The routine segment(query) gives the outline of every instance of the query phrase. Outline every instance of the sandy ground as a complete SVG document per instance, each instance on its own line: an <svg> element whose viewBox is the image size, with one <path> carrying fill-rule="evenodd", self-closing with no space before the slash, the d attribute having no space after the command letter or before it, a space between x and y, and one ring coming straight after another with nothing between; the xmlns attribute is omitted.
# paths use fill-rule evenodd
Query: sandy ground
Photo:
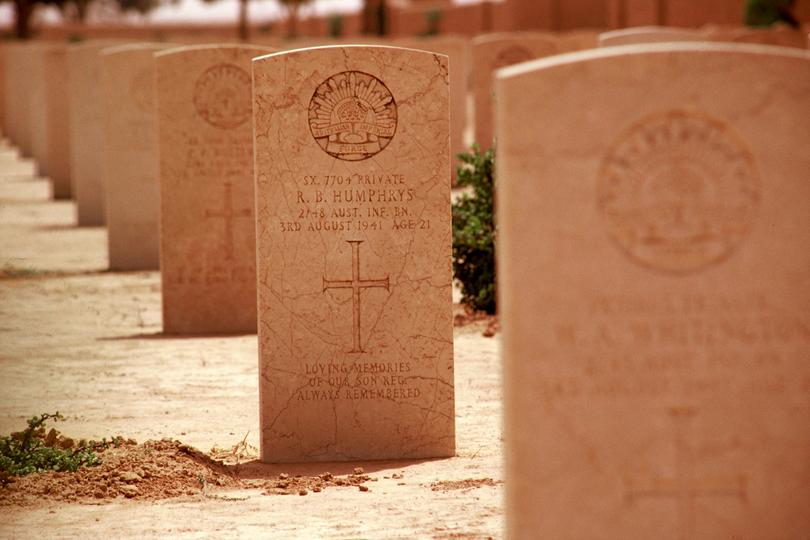
<svg viewBox="0 0 810 540"><path fill-rule="evenodd" d="M74 438L96 438L121 435L142 441L170 437L204 450L235 445L247 434L247 442L258 446L257 336L170 338L161 336L160 277L157 272L108 273L104 228L76 228L74 204L51 201L48 181L34 177L32 167L7 149L0 157L0 435L22 428L27 417L58 410L68 418L56 427ZM359 466L376 479L368 492L347 489L329 490L304 496L263 496L260 490L242 490L229 500L194 497L147 502L121 498L98 504L43 503L32 506L0 506L0 538L96 536L106 538L136 537L231 538L500 538L503 534L501 408L499 338L482 338L480 326L455 329L457 457L441 460L274 466L250 463L249 474L266 479L281 472L293 474L348 473ZM495 482L458 482L458 488L431 489L433 483L487 479Z"/></svg>

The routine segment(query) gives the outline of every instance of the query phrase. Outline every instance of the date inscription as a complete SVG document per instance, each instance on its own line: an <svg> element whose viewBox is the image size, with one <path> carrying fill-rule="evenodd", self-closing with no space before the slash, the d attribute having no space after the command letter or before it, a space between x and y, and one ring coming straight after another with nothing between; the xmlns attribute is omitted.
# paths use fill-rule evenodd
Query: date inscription
<svg viewBox="0 0 810 540"><path fill-rule="evenodd" d="M295 205L292 214L278 220L277 226L280 233L327 232L410 231L430 230L432 221L421 216L416 204L418 197L416 189L408 184L403 174L363 174L341 175L328 174L324 175L304 175L298 185L293 201Z"/></svg>

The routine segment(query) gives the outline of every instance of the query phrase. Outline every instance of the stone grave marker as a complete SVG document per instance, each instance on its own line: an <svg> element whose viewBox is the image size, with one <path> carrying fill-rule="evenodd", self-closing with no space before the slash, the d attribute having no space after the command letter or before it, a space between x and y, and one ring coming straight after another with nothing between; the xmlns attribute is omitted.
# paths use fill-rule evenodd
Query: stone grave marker
<svg viewBox="0 0 810 540"><path fill-rule="evenodd" d="M18 122L17 117L20 113L20 109L15 104L15 98L17 91L17 77L15 76L16 62L15 52L19 44L13 43L0 43L0 49L2 56L2 69L3 73L1 81L3 85L2 89L3 111L3 136L18 148L17 124Z"/></svg>
<svg viewBox="0 0 810 540"><path fill-rule="evenodd" d="M155 68L154 53L173 46L167 44L141 43L105 48L101 53L101 81L103 104L105 204L110 270L159 269L159 208L160 204L155 85Z"/></svg>
<svg viewBox="0 0 810 540"><path fill-rule="evenodd" d="M48 140L46 85L45 57L50 45L45 43L31 42L31 52L29 57L30 81L28 89L29 95L29 118L31 134L31 155L38 166L39 175L48 176L47 144Z"/></svg>
<svg viewBox="0 0 810 540"><path fill-rule="evenodd" d="M100 75L100 59L99 54L102 49L122 43L114 40L101 40L72 45L68 51L70 122L70 140L72 141L70 153L72 193L77 206L78 226L96 226L103 225L105 216L103 183L104 157L101 150L104 146L103 137L103 112Z"/></svg>
<svg viewBox="0 0 810 540"><path fill-rule="evenodd" d="M71 142L69 134L69 120L70 114L67 89L69 78L67 62L67 46L63 44L36 44L32 50L30 101L30 117L32 133L32 154L38 165L39 174L50 178L53 188L53 196L57 199L67 199L71 198L70 155Z"/></svg>
<svg viewBox="0 0 810 540"><path fill-rule="evenodd" d="M7 122L9 126L9 134L13 142L19 149L22 156L27 157L32 157L31 93L31 88L33 72L33 58L35 45L31 43L10 43L5 45L7 74L6 83L6 106Z"/></svg>
<svg viewBox="0 0 810 540"><path fill-rule="evenodd" d="M491 148L493 139L493 110L494 92L493 77L496 70L506 66L562 52L559 40L549 34L529 32L517 32L482 35L472 39L472 63L473 69L472 80L474 100L475 142L483 149Z"/></svg>
<svg viewBox="0 0 810 540"><path fill-rule="evenodd" d="M681 28L657 26L645 26L643 27L637 27L627 28L605 32L599 35L598 39L600 47L634 44L658 43L669 42L683 42L706 41L707 37L703 31L696 29Z"/></svg>
<svg viewBox="0 0 810 540"><path fill-rule="evenodd" d="M260 370L261 457L266 462L442 457L454 455L454 393L451 294L451 260L448 73L446 56L417 50L370 46L337 46L290 51L254 60L254 110L256 163Z"/></svg>
<svg viewBox="0 0 810 540"><path fill-rule="evenodd" d="M0 44L0 138L6 138L8 135L5 108L6 110L6 81L7 77L6 72L7 68L6 59L6 55L7 45L3 43L4 44Z"/></svg>
<svg viewBox="0 0 810 540"><path fill-rule="evenodd" d="M156 53L161 215L160 241L164 332L173 334L208 333L250 333L256 331L256 275L251 78L251 58L274 51L265 47L218 45L183 47Z"/></svg>
<svg viewBox="0 0 810 540"><path fill-rule="evenodd" d="M598 39L601 32L594 30L574 30L555 34L560 41L562 50L571 52L595 48L598 46Z"/></svg>
<svg viewBox="0 0 810 540"><path fill-rule="evenodd" d="M17 43L1 43L0 48L2 50L3 64L3 94L2 96L4 105L3 132L4 138L7 138L12 145L19 150L19 137L18 132L19 117L22 111L16 104L16 97L18 93L17 58L17 48L21 46Z"/></svg>
<svg viewBox="0 0 810 540"><path fill-rule="evenodd" d="M499 283L503 336L508 537L513 538L699 539L728 538L803 538L810 529L810 362L810 181L810 153L796 150L810 147L810 54L783 48L745 45L698 43L631 46L572 54L502 70L498 75ZM525 122L529 110L537 121Z"/></svg>
<svg viewBox="0 0 810 540"><path fill-rule="evenodd" d="M709 40L717 41L772 45L804 49L808 48L808 30L797 30L785 25L776 25L769 28L756 28L744 27L731 29L714 27L707 27L703 29Z"/></svg>

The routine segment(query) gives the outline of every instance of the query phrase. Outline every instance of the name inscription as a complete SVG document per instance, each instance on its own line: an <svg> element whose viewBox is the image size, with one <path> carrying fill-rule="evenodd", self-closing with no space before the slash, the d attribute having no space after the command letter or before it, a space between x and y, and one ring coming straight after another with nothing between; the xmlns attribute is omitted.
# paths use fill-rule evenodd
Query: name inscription
<svg viewBox="0 0 810 540"><path fill-rule="evenodd" d="M215 185L220 185L221 181L232 180L240 184L252 176L252 137L249 132L244 134L233 133L217 135L193 135L188 137L184 173L192 180L200 178L214 178L218 181Z"/></svg>
<svg viewBox="0 0 810 540"><path fill-rule="evenodd" d="M588 316L577 319L561 317L546 328L545 342L553 349L547 354L557 356L566 367L566 374L546 377L539 383L539 391L547 401L583 397L699 396L736 391L746 395L810 394L810 376L805 367L810 341L810 318L805 314L783 310L769 302L767 295L759 293L729 295L693 293L673 296L643 297L599 295L580 306Z"/></svg>
<svg viewBox="0 0 810 540"><path fill-rule="evenodd" d="M295 211L289 218L278 220L278 227L281 233L320 232L408 231L427 230L431 227L430 220L420 216L411 203L417 200L417 190L408 185L403 174L353 174L349 175L304 175L295 194Z"/></svg>

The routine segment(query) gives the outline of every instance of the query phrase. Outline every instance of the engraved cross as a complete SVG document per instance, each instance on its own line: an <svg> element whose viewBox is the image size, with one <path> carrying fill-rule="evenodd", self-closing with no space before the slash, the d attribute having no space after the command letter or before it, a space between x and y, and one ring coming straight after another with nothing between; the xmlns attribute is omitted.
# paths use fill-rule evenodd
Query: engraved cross
<svg viewBox="0 0 810 540"><path fill-rule="evenodd" d="M232 184L229 182L224 182L224 198L222 210L205 210L205 218L224 218L224 230L225 240L224 247L226 260L233 260L233 219L239 217L250 217L252 213L251 209L247 208L234 211L232 197Z"/></svg>
<svg viewBox="0 0 810 540"><path fill-rule="evenodd" d="M360 295L361 289L374 288L385 288L387 292L389 289L389 277L387 276L383 279L360 279L360 244L363 242L359 240L348 240L352 250L352 278L349 280L328 280L323 276L323 290L324 294L328 289L352 289L353 323L353 346L349 353L360 353L364 352L361 345Z"/></svg>
<svg viewBox="0 0 810 540"><path fill-rule="evenodd" d="M688 442L688 425L697 412L691 408L674 408L669 411L674 422L675 436L675 477L656 477L644 479L627 479L625 499L630 503L642 498L673 498L678 502L679 539L686 540L694 538L696 534L696 499L709 497L720 498L735 498L744 503L747 499L747 490L746 477L742 474L717 477L704 477L696 476L693 471L693 453Z"/></svg>

